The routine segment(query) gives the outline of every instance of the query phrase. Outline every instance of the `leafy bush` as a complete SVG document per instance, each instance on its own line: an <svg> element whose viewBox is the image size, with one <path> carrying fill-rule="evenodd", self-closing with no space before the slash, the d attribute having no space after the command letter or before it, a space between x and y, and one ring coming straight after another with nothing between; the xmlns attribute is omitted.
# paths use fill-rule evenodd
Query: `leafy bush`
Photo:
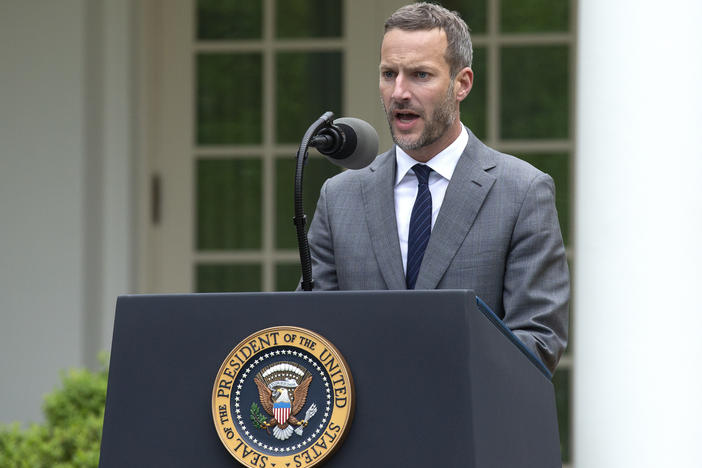
<svg viewBox="0 0 702 468"><path fill-rule="evenodd" d="M101 371L93 372L83 369L70 371L61 375L62 386L46 396L43 407L46 422L40 425L34 424L23 430L17 423L0 427L0 468L93 468L98 466L107 381L107 371L106 360L102 358L103 364Z"/></svg>

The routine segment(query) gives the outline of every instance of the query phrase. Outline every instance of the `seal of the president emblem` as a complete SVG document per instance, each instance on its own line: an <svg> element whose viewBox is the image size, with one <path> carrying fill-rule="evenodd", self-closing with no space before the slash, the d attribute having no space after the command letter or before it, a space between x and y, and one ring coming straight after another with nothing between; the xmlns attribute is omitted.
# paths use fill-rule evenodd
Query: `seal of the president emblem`
<svg viewBox="0 0 702 468"><path fill-rule="evenodd" d="M250 467L309 468L327 460L341 444L350 426L353 414L355 396L352 377L346 362L335 346L323 337L309 330L288 326L279 326L256 332L239 343L224 360L215 379L212 395L212 413L215 427L221 441L233 457L241 463Z"/></svg>

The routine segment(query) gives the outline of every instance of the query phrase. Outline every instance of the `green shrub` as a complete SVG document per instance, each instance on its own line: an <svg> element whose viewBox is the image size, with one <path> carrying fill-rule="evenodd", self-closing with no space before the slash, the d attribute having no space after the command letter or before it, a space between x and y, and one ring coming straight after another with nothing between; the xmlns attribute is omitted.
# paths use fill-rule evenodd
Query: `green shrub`
<svg viewBox="0 0 702 468"><path fill-rule="evenodd" d="M107 381L107 371L106 360L104 358L101 371L93 372L83 369L64 372L61 377L62 386L46 396L43 407L46 422L40 425L36 423L23 430L17 423L0 427L0 468L94 468L98 466Z"/></svg>

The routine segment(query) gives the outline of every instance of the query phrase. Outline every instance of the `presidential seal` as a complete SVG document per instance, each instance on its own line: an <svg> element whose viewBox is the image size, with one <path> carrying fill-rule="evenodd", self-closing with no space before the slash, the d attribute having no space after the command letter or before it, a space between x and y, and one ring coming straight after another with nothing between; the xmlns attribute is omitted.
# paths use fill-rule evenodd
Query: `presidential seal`
<svg viewBox="0 0 702 468"><path fill-rule="evenodd" d="M351 424L355 397L352 376L344 359L335 347L323 337L311 331L297 327L281 326L258 331L239 343L229 354L221 366L215 380L212 395L212 411L215 427L220 439L232 456L245 466L254 467L308 468L317 465L328 458L341 444Z"/></svg>

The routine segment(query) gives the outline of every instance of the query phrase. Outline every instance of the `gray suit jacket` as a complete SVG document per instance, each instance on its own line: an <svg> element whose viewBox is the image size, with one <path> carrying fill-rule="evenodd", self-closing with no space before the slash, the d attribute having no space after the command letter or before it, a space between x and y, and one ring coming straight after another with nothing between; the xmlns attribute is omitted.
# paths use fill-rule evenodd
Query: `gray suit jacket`
<svg viewBox="0 0 702 468"><path fill-rule="evenodd" d="M456 167L430 237L415 289L473 289L518 337L530 349L553 371L567 343L569 287L568 266L554 202L555 189L552 178L517 158L497 152L482 143L469 130L469 142ZM315 289L336 290L406 289L394 208L395 148L379 156L368 168L344 172L324 182L309 233Z"/></svg>

